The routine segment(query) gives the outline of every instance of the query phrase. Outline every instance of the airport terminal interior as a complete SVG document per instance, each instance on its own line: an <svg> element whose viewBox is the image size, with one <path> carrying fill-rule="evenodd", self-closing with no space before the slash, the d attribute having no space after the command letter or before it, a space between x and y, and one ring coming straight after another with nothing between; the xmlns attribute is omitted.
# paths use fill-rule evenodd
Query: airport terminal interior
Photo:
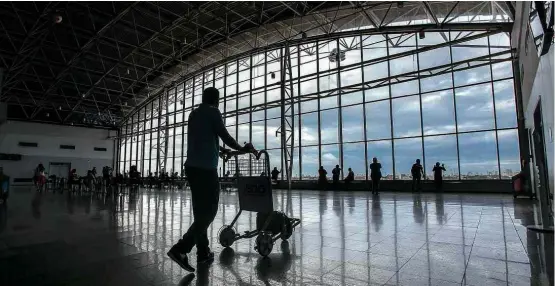
<svg viewBox="0 0 555 286"><path fill-rule="evenodd" d="M0 2L0 285L475 285L554 285L553 247L554 135L554 3L546 1L386 1L229 1L131 2Z"/></svg>

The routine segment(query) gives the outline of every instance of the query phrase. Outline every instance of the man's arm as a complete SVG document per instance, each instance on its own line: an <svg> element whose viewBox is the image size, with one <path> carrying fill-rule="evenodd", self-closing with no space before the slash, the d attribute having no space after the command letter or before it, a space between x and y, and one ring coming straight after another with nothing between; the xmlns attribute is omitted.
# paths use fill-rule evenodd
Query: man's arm
<svg viewBox="0 0 555 286"><path fill-rule="evenodd" d="M233 149L238 150L243 150L244 148L236 142L236 141L229 133L225 127L222 118L221 114L218 109L217 111L216 109L215 116L215 130L216 134L220 137L225 144ZM222 151L222 147L220 147L220 151Z"/></svg>

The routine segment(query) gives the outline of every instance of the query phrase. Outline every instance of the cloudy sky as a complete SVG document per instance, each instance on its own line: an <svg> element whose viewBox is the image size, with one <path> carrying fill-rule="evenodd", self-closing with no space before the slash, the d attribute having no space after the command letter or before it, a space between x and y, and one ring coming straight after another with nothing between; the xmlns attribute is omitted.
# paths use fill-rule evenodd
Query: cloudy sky
<svg viewBox="0 0 555 286"><path fill-rule="evenodd" d="M301 146L302 166L303 175L317 175L320 151L322 163L329 171L340 162L339 135L343 136L343 167L351 167L358 174L365 174L364 139L366 134L368 158L377 157L382 164L384 175L393 174L394 164L397 175L408 174L413 160L425 158L425 169L429 174L435 161L445 163L449 174L458 174L457 143L456 132L467 132L459 134L458 141L461 175L497 172L500 161L502 174L507 169L518 172L518 142L511 61L479 67L398 83L396 79L380 87L351 92L344 88L342 94L319 99L320 110L318 114L318 99L307 101L296 105L295 127L295 147ZM508 36L503 33L466 42L456 46L441 48L361 67L358 63L387 56L395 54L445 42L443 36L438 33L426 33L426 39L417 39L416 35L393 35L389 42L381 35L345 38L337 42L333 41L307 45L292 49L293 77L309 76L295 87L294 95L318 94L318 80L316 74L320 71L319 86L321 96L327 95L326 90L373 81L372 87L383 78L411 72L443 65L466 60L506 50L510 46ZM214 85L230 99L219 104L223 114L250 106L249 89L267 85L266 102L280 100L279 79L279 61L270 61L280 54L274 53L268 57L267 71L264 70L264 57L252 56L253 67L251 80L248 64L228 64L227 86L223 88L223 78L215 81ZM249 124L249 115L225 117L228 130L240 143L251 141L257 147L270 149L272 164L279 167L280 150L272 150L280 147L280 138L275 136L280 124L280 108L272 108L251 113L253 123ZM168 165L181 165L181 148L182 127L170 131L170 136L176 136L176 144L171 140L168 154ZM184 107L199 103L202 79L198 79L194 89L191 85L186 85ZM341 62L341 66L356 65L339 73L325 73L337 67L337 62L330 62L330 52L338 48L345 52L345 60ZM264 90L254 90L252 94L252 106L264 104ZM156 157L155 144L146 141L145 158ZM187 119L188 112L178 111L175 121L171 115L169 124ZM295 148L294 173L299 174L299 148ZM453 38L464 37L465 33L445 33L444 36ZM182 104L169 105L168 112L183 109ZM320 150L317 146L319 135L323 145ZM322 128L317 128L319 114ZM212 79L214 75L205 75L205 79ZM275 71L275 79L268 75ZM493 131L496 127L506 130ZM393 162L392 149L396 157ZM318 61L316 50L321 57ZM488 39L491 49L487 49ZM342 122L338 121L341 112Z"/></svg>

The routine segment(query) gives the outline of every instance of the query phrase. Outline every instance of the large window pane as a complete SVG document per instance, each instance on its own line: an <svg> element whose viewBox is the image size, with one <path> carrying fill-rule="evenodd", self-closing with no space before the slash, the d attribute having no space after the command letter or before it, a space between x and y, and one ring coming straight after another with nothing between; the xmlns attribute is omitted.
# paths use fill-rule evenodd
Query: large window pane
<svg viewBox="0 0 555 286"><path fill-rule="evenodd" d="M348 168L352 168L352 169L355 174L355 180L362 180L366 179L366 173L365 160L363 155L365 146L364 143L349 143L347 144L343 144L343 166L344 176L347 176L348 172Z"/></svg>
<svg viewBox="0 0 555 286"><path fill-rule="evenodd" d="M461 134L459 136L459 147L460 167L461 179L498 179L498 168L497 151L495 137L495 132L491 131L486 132L481 132Z"/></svg>
<svg viewBox="0 0 555 286"><path fill-rule="evenodd" d="M385 85L380 87L365 90L365 102L375 101L378 100L385 99L389 98L389 86Z"/></svg>
<svg viewBox="0 0 555 286"><path fill-rule="evenodd" d="M388 77L388 63L389 62L386 61L382 62L369 65L364 66L363 68L364 76L364 80L365 82L374 81L379 79L383 79Z"/></svg>
<svg viewBox="0 0 555 286"><path fill-rule="evenodd" d="M338 109L332 109L326 110L321 112L321 125L320 132L321 140L322 144L331 143L338 143L339 138L338 137Z"/></svg>
<svg viewBox="0 0 555 286"><path fill-rule="evenodd" d="M264 149L265 132L264 127L264 121L258 121L256 122L252 122L251 125L252 138L251 143L258 149ZM240 144L243 142L239 142Z"/></svg>
<svg viewBox="0 0 555 286"><path fill-rule="evenodd" d="M433 179L433 168L436 163L444 164L446 170L443 175L444 180L458 180L459 176L457 150L457 140L455 135L446 135L442 136L434 136L424 137L425 163L426 165L424 166L425 172L429 179Z"/></svg>
<svg viewBox="0 0 555 286"><path fill-rule="evenodd" d="M412 179L410 171L413 163L415 163L416 159L420 159L422 163L422 138L410 138L406 139L400 139L394 140L395 169L395 179L408 180Z"/></svg>
<svg viewBox="0 0 555 286"><path fill-rule="evenodd" d="M332 178L331 177L332 173L331 171L335 166L336 165L340 164L339 145L335 144L331 145L325 145L321 147L322 165L326 169L328 173L328 177Z"/></svg>
<svg viewBox="0 0 555 286"><path fill-rule="evenodd" d="M382 179L393 180L393 174L392 145L391 140L383 140L381 141L373 141L367 143L367 152L368 156L367 161L369 165L374 157L375 157L382 166L381 172L382 174ZM370 169L369 174L370 176Z"/></svg>
<svg viewBox="0 0 555 286"><path fill-rule="evenodd" d="M364 139L364 130L363 105L354 105L356 106L344 107L341 109L342 115L342 132L343 142L360 141Z"/></svg>
<svg viewBox="0 0 555 286"><path fill-rule="evenodd" d="M272 120L267 120L267 128L266 132L267 144L266 148L270 149L271 148L280 148L281 146L281 140L279 134L276 137L276 131L280 128L281 124L281 120L279 119L270 119Z"/></svg>
<svg viewBox="0 0 555 286"><path fill-rule="evenodd" d="M318 176L319 150L317 146L311 147L302 147L302 180L317 180Z"/></svg>
<svg viewBox="0 0 555 286"><path fill-rule="evenodd" d="M494 80L508 78L513 76L512 63L511 61L507 61L505 62L498 63L492 65L492 76Z"/></svg>
<svg viewBox="0 0 555 286"><path fill-rule="evenodd" d="M350 93L341 95L341 105L343 106L355 104L364 102L363 94L361 91Z"/></svg>
<svg viewBox="0 0 555 286"><path fill-rule="evenodd" d="M454 73L454 82L455 86L467 85L477 83L488 81L491 79L490 74L490 67L486 65L487 66L483 66L475 68L459 71Z"/></svg>
<svg viewBox="0 0 555 286"><path fill-rule="evenodd" d="M471 131L489 129L494 129L493 105L493 101L490 83L479 85L455 89L457 115L458 131Z"/></svg>
<svg viewBox="0 0 555 286"><path fill-rule="evenodd" d="M390 100L385 100L383 101L375 102L366 104L366 124L367 140L373 140L380 139L391 138L391 132L390 109Z"/></svg>
<svg viewBox="0 0 555 286"><path fill-rule="evenodd" d="M410 81L399 83L394 84L392 81L391 86L391 97L397 97L407 95L419 94L419 84L417 80L414 81Z"/></svg>
<svg viewBox="0 0 555 286"><path fill-rule="evenodd" d="M393 120L393 125L394 137L404 137L417 136L421 135L420 106L420 100L418 95L394 99L392 100Z"/></svg>
<svg viewBox="0 0 555 286"><path fill-rule="evenodd" d="M282 153L281 155L282 150L280 149L274 149L270 150L267 150L269 156L271 169L273 169L275 167L282 172L280 175L280 179L282 175L284 179L285 177L286 179L284 168L282 171Z"/></svg>
<svg viewBox="0 0 555 286"><path fill-rule="evenodd" d="M502 130L498 131L499 158L501 171L501 179L509 179L521 171L520 162L520 154L519 149L518 134L516 128L511 130Z"/></svg>
<svg viewBox="0 0 555 286"><path fill-rule="evenodd" d="M318 144L318 113L312 112L313 113L301 114L301 145L304 146L313 145Z"/></svg>
<svg viewBox="0 0 555 286"><path fill-rule="evenodd" d="M450 49L449 47L444 47L435 49L425 52L419 54L419 67L421 70L449 64L451 62Z"/></svg>
<svg viewBox="0 0 555 286"><path fill-rule="evenodd" d="M451 88L452 88L452 77L451 73L448 73L440 75L431 77L424 78L420 80L421 90L421 92L427 92L444 89Z"/></svg>
<svg viewBox="0 0 555 286"><path fill-rule="evenodd" d="M462 61L477 57L489 55L488 41L487 37L480 38L458 44L452 46L452 50L453 62ZM451 32L451 40L464 37L465 32Z"/></svg>
<svg viewBox="0 0 555 286"><path fill-rule="evenodd" d="M497 128L508 128L517 127L516 108L515 103L514 88L514 84L512 79L509 80L494 82L495 108L497 120Z"/></svg>
<svg viewBox="0 0 555 286"><path fill-rule="evenodd" d="M447 90L445 91L423 94L422 97L422 110L424 133L425 135L451 133L455 132L455 113L452 90Z"/></svg>
<svg viewBox="0 0 555 286"><path fill-rule="evenodd" d="M362 75L360 66L355 68L351 68L348 70L341 71L340 75L341 85L342 87L359 84L362 83Z"/></svg>

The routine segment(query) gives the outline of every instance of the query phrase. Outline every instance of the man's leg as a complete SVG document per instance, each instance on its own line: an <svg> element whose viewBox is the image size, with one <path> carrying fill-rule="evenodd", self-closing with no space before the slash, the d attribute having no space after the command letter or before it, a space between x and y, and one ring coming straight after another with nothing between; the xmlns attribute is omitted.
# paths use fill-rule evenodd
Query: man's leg
<svg viewBox="0 0 555 286"><path fill-rule="evenodd" d="M193 222L187 231L179 241L172 247L168 253L168 256L177 263L184 269L188 271L194 271L194 268L189 264L187 254L191 251L195 244L198 231L202 228L198 226L203 224L202 220L206 216L202 213L206 211L205 199L203 201L202 179L197 168L186 168L187 176L188 174L191 193L191 197L193 212Z"/></svg>
<svg viewBox="0 0 555 286"><path fill-rule="evenodd" d="M203 217L201 221L197 226L198 228L196 233L197 257L200 259L204 259L211 255L207 233L208 228L213 221L217 213L219 200L219 184L217 170L207 171L207 172L201 176L204 182L204 191L203 196L205 209L203 212Z"/></svg>

